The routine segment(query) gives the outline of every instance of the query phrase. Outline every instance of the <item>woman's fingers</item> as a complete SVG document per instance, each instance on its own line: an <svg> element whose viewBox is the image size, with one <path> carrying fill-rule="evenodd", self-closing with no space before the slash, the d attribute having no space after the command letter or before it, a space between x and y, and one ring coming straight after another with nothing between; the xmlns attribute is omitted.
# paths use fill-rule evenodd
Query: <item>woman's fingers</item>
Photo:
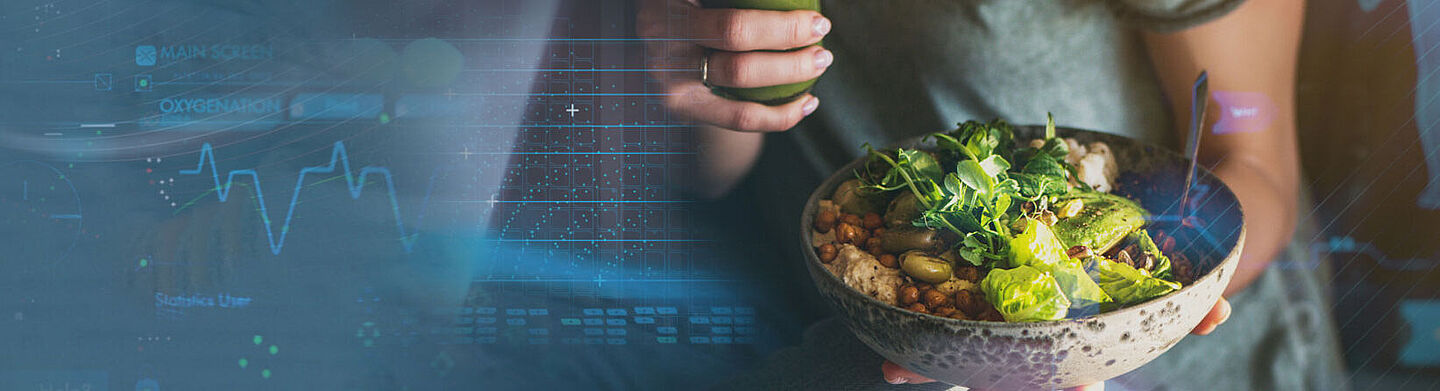
<svg viewBox="0 0 1440 391"><path fill-rule="evenodd" d="M924 376L920 375L891 362L887 360L882 365L882 372L886 381L891 384L918 384L934 382L934 380Z"/></svg>
<svg viewBox="0 0 1440 391"><path fill-rule="evenodd" d="M830 30L831 22L816 11L774 11L739 9L702 9L689 10L692 39L701 46L725 51L784 50L810 45L819 42Z"/></svg>
<svg viewBox="0 0 1440 391"><path fill-rule="evenodd" d="M709 54L708 67L708 82L714 85L733 87L761 87L801 82L819 77L835 59L833 53L821 47L814 47L792 52L729 52L717 51Z"/></svg>
<svg viewBox="0 0 1440 391"><path fill-rule="evenodd" d="M814 112L819 103L819 99L807 94L783 105L771 106L757 103L731 100L714 95L706 86L697 81L674 84L666 100L666 105L672 112L690 120L711 124L724 128L741 131L762 132L783 131L793 127L805 117Z"/></svg>
<svg viewBox="0 0 1440 391"><path fill-rule="evenodd" d="M1192 334L1199 335L1206 335L1212 332L1230 317L1232 310L1230 303L1222 297L1212 308L1196 327L1192 330Z"/></svg>
<svg viewBox="0 0 1440 391"><path fill-rule="evenodd" d="M818 77L834 60L833 53L819 47L783 52L817 43L830 31L831 22L815 11L774 11L739 9L702 9L695 1L675 0L642 0L637 18L638 36L652 39L645 46L650 75L664 84L667 95L665 107L684 119L734 130L756 132L782 131L791 128L817 109L820 100L808 94L786 104L775 106L726 99L715 95L705 84L744 88L772 86L800 82ZM690 22L677 32L673 22L677 17Z"/></svg>

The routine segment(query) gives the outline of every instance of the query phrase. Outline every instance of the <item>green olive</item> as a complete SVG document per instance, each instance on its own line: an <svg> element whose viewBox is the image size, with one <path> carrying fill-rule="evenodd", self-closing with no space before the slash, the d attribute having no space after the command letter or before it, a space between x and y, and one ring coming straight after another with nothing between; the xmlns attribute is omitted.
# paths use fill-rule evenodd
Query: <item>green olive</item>
<svg viewBox="0 0 1440 391"><path fill-rule="evenodd" d="M907 190L902 190L900 194L892 200L888 206L884 217L886 224L889 228L911 227L913 221L920 216L921 212L919 203L914 193Z"/></svg>
<svg viewBox="0 0 1440 391"><path fill-rule="evenodd" d="M891 253L899 253L910 250L932 250L941 247L941 239L938 231L934 229L912 227L888 229L881 235L881 245L884 250Z"/></svg>
<svg viewBox="0 0 1440 391"><path fill-rule="evenodd" d="M832 201L839 205L842 212L859 215L863 215L867 213L878 212L884 201L883 195L876 191L864 189L859 179L852 179L841 183L836 189L832 196Z"/></svg>
<svg viewBox="0 0 1440 391"><path fill-rule="evenodd" d="M902 254L901 261L901 267L904 272L913 278L933 284L938 284L949 280L953 275L953 270L952 265L942 259L926 255L920 251L912 251Z"/></svg>

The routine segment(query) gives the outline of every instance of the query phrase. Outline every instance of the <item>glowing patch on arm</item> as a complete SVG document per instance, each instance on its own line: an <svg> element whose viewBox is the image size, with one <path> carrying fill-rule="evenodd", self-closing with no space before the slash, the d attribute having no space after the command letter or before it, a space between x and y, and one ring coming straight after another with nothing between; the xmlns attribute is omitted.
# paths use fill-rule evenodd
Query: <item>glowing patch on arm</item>
<svg viewBox="0 0 1440 391"><path fill-rule="evenodd" d="M1264 130L1270 126L1276 110L1273 101L1263 93L1253 92L1242 92L1216 91L1212 95L1219 104L1222 112L1213 129L1213 134L1223 134L1241 132L1252 132Z"/></svg>

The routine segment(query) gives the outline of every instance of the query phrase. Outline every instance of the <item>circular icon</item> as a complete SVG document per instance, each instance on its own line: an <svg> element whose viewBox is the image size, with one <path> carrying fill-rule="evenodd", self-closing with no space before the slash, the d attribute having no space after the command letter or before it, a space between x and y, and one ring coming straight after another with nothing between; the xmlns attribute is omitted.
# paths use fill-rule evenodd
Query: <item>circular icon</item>
<svg viewBox="0 0 1440 391"><path fill-rule="evenodd" d="M0 164L0 236L17 243L40 244L39 246L25 246L31 253L14 254L35 261L50 263L63 260L79 241L82 231L83 214L77 191L64 173L54 167L35 161L18 161Z"/></svg>

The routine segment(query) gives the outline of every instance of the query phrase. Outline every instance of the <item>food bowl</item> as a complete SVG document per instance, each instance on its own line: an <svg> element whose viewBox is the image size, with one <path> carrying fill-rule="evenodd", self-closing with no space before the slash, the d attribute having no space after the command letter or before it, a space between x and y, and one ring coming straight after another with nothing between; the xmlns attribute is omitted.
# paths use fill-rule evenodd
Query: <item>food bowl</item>
<svg viewBox="0 0 1440 391"><path fill-rule="evenodd" d="M828 198L840 183L851 178L869 157L859 158L828 178L810 195L801 219L802 241L807 267L822 296L838 311L841 318L855 336L883 357L920 374L947 383L976 388L1009 390L1066 388L1104 381L1142 366L1174 346L1197 325L1217 301L1236 269L1244 238L1243 213L1233 193L1207 169L1199 169L1191 195L1194 217L1188 228L1174 230L1177 251L1189 259L1188 284L1176 292L1135 305L1090 316L1055 321L1018 323L959 320L908 311L882 302L848 286L823 266L811 245L813 221L819 200ZM1116 135L1070 128L1057 128L1058 136L1075 138L1082 143L1101 141L1109 145L1121 170L1115 191L1138 201L1150 212L1163 215L1150 217L1151 225L1176 224L1177 218L1164 218L1164 211L1176 215L1188 159L1164 148ZM1044 126L1015 126L1017 140L1043 138ZM933 149L935 144L915 138L890 147Z"/></svg>

